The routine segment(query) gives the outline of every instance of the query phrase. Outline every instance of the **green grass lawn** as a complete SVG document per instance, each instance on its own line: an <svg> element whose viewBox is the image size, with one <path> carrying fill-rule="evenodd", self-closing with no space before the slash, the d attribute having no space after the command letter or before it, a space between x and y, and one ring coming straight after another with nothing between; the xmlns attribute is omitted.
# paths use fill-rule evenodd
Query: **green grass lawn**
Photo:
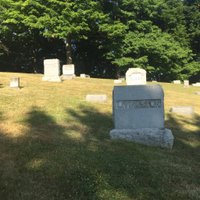
<svg viewBox="0 0 200 200"><path fill-rule="evenodd" d="M175 137L174 149L169 150L141 145L130 142L116 141L110 141L109 132L113 127L112 118L112 98L113 80L99 79L82 79L78 78L60 83L42 82L42 75L5 73L0 73L0 200L62 200L79 199L88 200L92 199L113 200L180 200L200 200L200 96L194 94L195 91L200 91L198 87L183 88L183 86L166 83L162 83L165 94L165 126L171 129ZM196 114L192 116L180 116L169 113L169 107L178 105L193 106ZM109 100L104 104L95 103L89 103L85 101L86 94L95 94L107 94ZM9 79L14 76L20 76L22 89L15 89L9 88Z"/></svg>

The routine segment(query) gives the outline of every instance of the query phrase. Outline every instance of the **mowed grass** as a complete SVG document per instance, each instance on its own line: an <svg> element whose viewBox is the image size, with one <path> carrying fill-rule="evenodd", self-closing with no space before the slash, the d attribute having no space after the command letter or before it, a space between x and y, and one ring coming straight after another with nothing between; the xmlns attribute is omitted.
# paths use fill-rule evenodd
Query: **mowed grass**
<svg viewBox="0 0 200 200"><path fill-rule="evenodd" d="M79 199L88 200L92 199L113 200L167 200L188 199L195 200L200 199L200 96L194 94L195 91L200 91L198 87L183 88L183 86L166 83L162 83L165 94L165 126L171 129L175 137L175 142L172 150L168 150L157 147L149 147L131 142L117 141L110 141L109 132L113 127L112 116L112 98L113 80L99 79L82 79L78 78L60 83L42 82L42 75L5 73L0 73L0 200L62 200ZM195 115L189 116L176 115L169 113L170 106L193 106L195 110ZM89 103L85 101L86 94L105 94L109 97L107 103ZM15 89L9 88L10 77L21 77L21 89Z"/></svg>

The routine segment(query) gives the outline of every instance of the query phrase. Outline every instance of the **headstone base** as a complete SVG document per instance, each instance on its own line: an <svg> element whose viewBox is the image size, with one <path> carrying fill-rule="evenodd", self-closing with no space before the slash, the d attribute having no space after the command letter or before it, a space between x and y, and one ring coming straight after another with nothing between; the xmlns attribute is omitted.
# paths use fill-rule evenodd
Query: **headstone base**
<svg viewBox="0 0 200 200"><path fill-rule="evenodd" d="M170 129L166 129L150 128L140 128L136 129L113 129L110 131L110 135L111 139L121 139L129 141L133 141L137 143L143 144L151 146L159 146L163 148L165 148L172 149L174 140L174 137Z"/></svg>
<svg viewBox="0 0 200 200"><path fill-rule="evenodd" d="M57 77L51 77L53 78L49 77L45 77L45 75L42 79L43 81L56 82L61 82L61 78L59 76Z"/></svg>
<svg viewBox="0 0 200 200"><path fill-rule="evenodd" d="M74 75L62 75L61 79L62 77L62 80L70 80L74 78L76 76Z"/></svg>

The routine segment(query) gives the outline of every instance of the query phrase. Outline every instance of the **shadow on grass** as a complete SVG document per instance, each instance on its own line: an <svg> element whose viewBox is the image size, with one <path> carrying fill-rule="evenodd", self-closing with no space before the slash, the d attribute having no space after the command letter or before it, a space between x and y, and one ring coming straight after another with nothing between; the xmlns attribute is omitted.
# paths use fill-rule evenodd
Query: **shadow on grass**
<svg viewBox="0 0 200 200"><path fill-rule="evenodd" d="M166 126L172 129L175 134L175 145L177 145L181 148L187 149L187 150L191 148L191 149L195 151L198 149L200 149L200 116L196 114L189 118L190 117L180 116L176 117L178 116L172 114L168 114L168 119L165 124L166 124ZM184 128L182 124L183 124L190 127L192 126L197 127L193 130L190 129L192 128Z"/></svg>
<svg viewBox="0 0 200 200"><path fill-rule="evenodd" d="M197 199L195 195L189 192L195 189L189 187L195 187L197 195L199 191L198 185L200 179L196 174L199 162L199 149L198 155L184 155L181 157L182 152L198 150L182 142L181 137L186 137L187 132L182 132L178 122L172 116L166 124L177 128L174 132L178 145L175 145L175 150L169 151L157 148L149 147L128 142L112 141L109 138L109 131L112 127L112 118L110 114L104 114L90 106L81 105L77 110L69 109L66 110L66 124L58 124L53 117L36 107L33 107L26 117L23 123L28 127L27 131L22 137L13 139L2 135L0 142L0 198L5 200L10 199L46 199L50 200L57 199L62 200L67 199L138 199L142 200L151 199ZM199 136L195 139L199 140ZM185 149L182 148L183 143Z"/></svg>

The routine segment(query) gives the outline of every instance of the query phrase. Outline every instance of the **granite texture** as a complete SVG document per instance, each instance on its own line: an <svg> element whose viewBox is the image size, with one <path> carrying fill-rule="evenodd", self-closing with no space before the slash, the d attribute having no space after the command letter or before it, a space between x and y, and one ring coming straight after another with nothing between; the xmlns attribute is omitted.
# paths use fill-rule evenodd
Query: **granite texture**
<svg viewBox="0 0 200 200"><path fill-rule="evenodd" d="M164 148L172 149L173 145L174 137L171 131L172 130L166 129L148 128L142 128L138 129L114 129L110 131L110 135L111 139L120 139L129 141L133 141L137 143L144 144L150 146L158 146Z"/></svg>

